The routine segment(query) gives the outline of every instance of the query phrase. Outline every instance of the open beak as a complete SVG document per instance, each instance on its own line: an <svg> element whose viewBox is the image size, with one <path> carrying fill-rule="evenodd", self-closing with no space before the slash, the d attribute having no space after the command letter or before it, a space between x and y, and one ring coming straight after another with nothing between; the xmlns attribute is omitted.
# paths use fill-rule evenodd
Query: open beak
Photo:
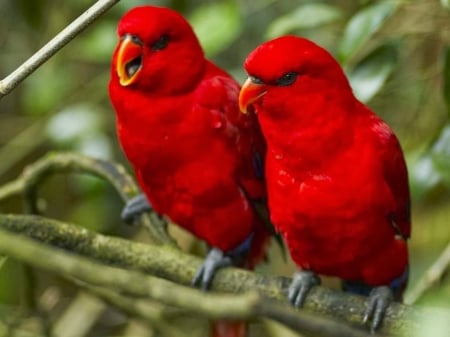
<svg viewBox="0 0 450 337"><path fill-rule="evenodd" d="M118 48L116 64L116 69L119 79L121 85L126 86L130 85L136 81L137 76L140 71L142 67L142 44L137 38L130 35L125 35L120 42Z"/></svg>
<svg viewBox="0 0 450 337"><path fill-rule="evenodd" d="M242 113L246 114L248 111L248 107L262 98L266 94L267 90L266 86L264 84L254 83L250 77L244 83L240 91L239 100L239 106Z"/></svg>

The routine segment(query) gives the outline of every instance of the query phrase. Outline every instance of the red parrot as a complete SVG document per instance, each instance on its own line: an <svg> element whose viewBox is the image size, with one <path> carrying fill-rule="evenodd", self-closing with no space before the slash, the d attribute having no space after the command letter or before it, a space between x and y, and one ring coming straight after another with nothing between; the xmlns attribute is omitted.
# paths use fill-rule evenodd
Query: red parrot
<svg viewBox="0 0 450 337"><path fill-rule="evenodd" d="M151 209L170 218L174 222L208 243L211 248L207 257L194 278L193 283L206 289L210 283L216 270L231 264L251 269L265 257L265 249L271 234L256 205L265 202L266 192L262 165L265 154L265 145L256 116L241 114L238 106L239 84L225 72L205 58L198 40L188 22L179 14L171 9L149 6L133 8L123 16L118 25L119 42L113 54L109 90L111 102L115 109L118 136L123 150L133 167L140 186L145 194L133 199L126 207L123 214L126 218L142 211ZM231 322L220 323L214 326L216 336L239 336L245 333L245 324Z"/></svg>
<svg viewBox="0 0 450 337"><path fill-rule="evenodd" d="M408 278L408 253L406 240L410 237L410 199L406 165L399 142L390 127L355 97L346 76L337 61L325 50L307 39L293 36L285 36L264 43L250 53L245 62L245 68L249 77L241 89L239 101L242 112L250 110L256 112L267 146L265 169L271 222L284 238L292 258L300 269L294 276L288 295L290 302L297 307L301 306L310 288L321 282L316 273L342 278L345 290L370 296L363 322L372 321L371 330L377 329L392 298L400 300Z"/></svg>

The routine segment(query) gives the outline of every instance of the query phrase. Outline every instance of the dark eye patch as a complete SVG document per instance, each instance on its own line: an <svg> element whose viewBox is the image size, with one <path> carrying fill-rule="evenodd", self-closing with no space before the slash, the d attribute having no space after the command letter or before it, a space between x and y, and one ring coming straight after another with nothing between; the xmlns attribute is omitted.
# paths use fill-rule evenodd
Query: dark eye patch
<svg viewBox="0 0 450 337"><path fill-rule="evenodd" d="M127 38L130 38L134 44L143 46L143 44L139 37L135 35L129 34L125 34L120 37L121 42L122 41Z"/></svg>
<svg viewBox="0 0 450 337"><path fill-rule="evenodd" d="M164 34L157 40L152 44L151 49L154 51L162 50L166 48L168 44L169 40L169 36L165 34Z"/></svg>
<svg viewBox="0 0 450 337"><path fill-rule="evenodd" d="M281 86L286 86L290 85L294 83L298 76L299 75L295 72L289 72L285 74L276 81L276 85Z"/></svg>
<svg viewBox="0 0 450 337"><path fill-rule="evenodd" d="M259 78L255 76L250 76L250 79L252 83L257 84L263 84L263 81Z"/></svg>

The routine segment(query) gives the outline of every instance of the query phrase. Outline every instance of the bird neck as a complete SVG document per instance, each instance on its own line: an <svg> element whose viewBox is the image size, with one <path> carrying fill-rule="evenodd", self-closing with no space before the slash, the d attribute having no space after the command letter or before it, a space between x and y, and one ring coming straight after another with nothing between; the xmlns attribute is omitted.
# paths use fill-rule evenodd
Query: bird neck
<svg viewBox="0 0 450 337"><path fill-rule="evenodd" d="M268 156L284 165L287 169L298 170L302 169L309 170L317 169L331 161L337 156L350 147L354 139L355 125L360 117L357 107L356 100L334 101L325 97L309 97L294 99L293 104L284 106L285 111L277 116L277 112L266 113L262 111L257 114L267 142Z"/></svg>

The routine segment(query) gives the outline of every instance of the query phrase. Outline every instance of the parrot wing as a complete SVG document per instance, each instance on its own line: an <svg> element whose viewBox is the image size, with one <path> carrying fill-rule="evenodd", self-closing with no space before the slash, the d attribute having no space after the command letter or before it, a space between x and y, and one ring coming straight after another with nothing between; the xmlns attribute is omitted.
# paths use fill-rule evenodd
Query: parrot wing
<svg viewBox="0 0 450 337"><path fill-rule="evenodd" d="M243 115L238 108L238 94L240 87L236 81L224 74L220 74L202 82L197 103L201 108L209 112L211 119L213 128L217 129L236 147L238 156L237 182L242 191L250 202L256 213L268 232L274 237L281 250L284 257L286 258L286 250L280 235L275 230L273 225L270 221L269 214L267 207L267 199L265 185L264 165L266 150L266 144L260 129L256 114Z"/></svg>
<svg viewBox="0 0 450 337"><path fill-rule="evenodd" d="M385 161L386 165L385 172L386 179L392 191L397 202L397 208L393 216L393 220L405 239L410 237L411 231L411 213L410 196L406 164L397 138L393 135L389 144L390 161L388 157Z"/></svg>
<svg viewBox="0 0 450 337"><path fill-rule="evenodd" d="M196 103L195 105L208 113L210 117L212 128L217 129L217 135L222 138L231 145L237 156L236 181L246 195L251 200L260 200L266 198L266 193L264 181L264 161L266 149L266 145L263 137L255 114L245 115L241 114L238 105L238 96L240 88L239 84L225 73L217 68L217 75L211 77L203 81L197 92Z"/></svg>
<svg viewBox="0 0 450 337"><path fill-rule="evenodd" d="M411 231L411 215L410 196L407 169L401 147L397 138L390 128L383 121L379 120L373 125L379 140L381 140L380 148L382 149L380 161L383 165L384 178L391 191L396 204L395 208L390 216L391 223L396 233L406 239L410 237Z"/></svg>

